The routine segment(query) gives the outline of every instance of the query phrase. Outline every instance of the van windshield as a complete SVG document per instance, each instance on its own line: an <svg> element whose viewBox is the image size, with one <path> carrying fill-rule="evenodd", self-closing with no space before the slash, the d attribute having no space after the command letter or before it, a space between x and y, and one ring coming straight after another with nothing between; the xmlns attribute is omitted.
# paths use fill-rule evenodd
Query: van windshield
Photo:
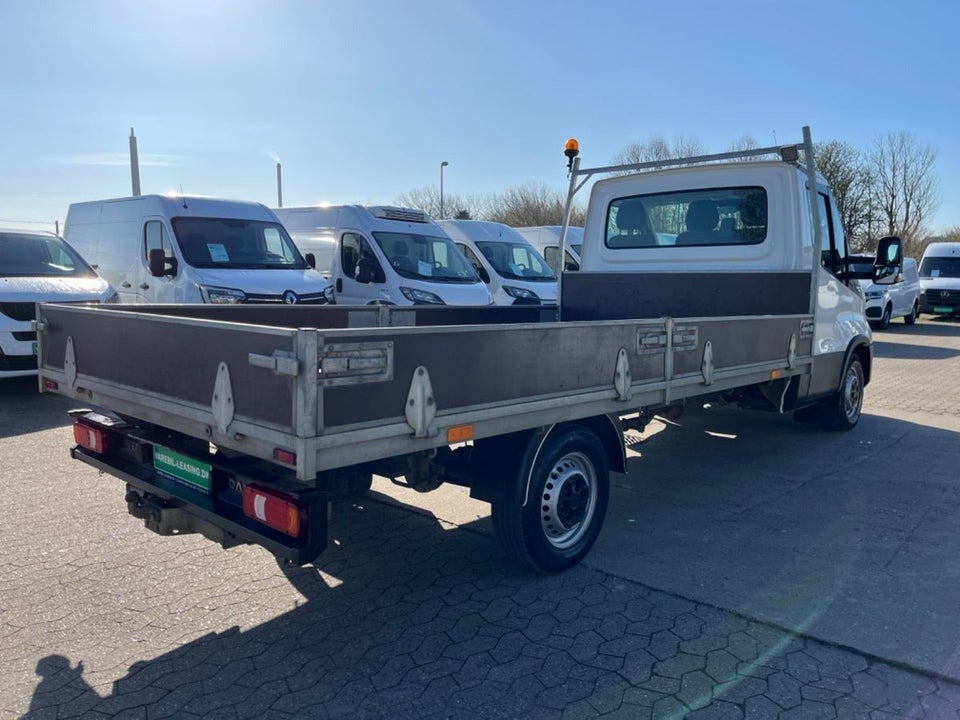
<svg viewBox="0 0 960 720"><path fill-rule="evenodd" d="M927 257L922 260L919 271L919 276L927 278L936 278L945 277L956 278L960 277L960 257Z"/></svg>
<svg viewBox="0 0 960 720"><path fill-rule="evenodd" d="M497 274L504 278L547 282L557 280L554 273L532 247L521 243L512 243L477 241L476 246L490 264Z"/></svg>
<svg viewBox="0 0 960 720"><path fill-rule="evenodd" d="M446 237L407 233L385 232L374 232L373 236L390 264L401 277L448 283L480 283L479 277L473 267L451 240Z"/></svg>
<svg viewBox="0 0 960 720"><path fill-rule="evenodd" d="M282 225L273 222L238 219L184 217L172 218L172 225L185 261L190 265L197 268L290 269L307 269L307 264Z"/></svg>
<svg viewBox="0 0 960 720"><path fill-rule="evenodd" d="M96 274L77 252L58 236L41 234L6 232L0 231L0 277L52 277L95 278Z"/></svg>

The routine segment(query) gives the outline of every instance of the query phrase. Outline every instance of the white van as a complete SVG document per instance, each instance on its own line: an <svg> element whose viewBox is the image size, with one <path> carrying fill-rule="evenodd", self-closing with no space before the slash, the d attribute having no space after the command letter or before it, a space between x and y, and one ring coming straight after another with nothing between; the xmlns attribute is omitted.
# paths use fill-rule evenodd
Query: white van
<svg viewBox="0 0 960 720"><path fill-rule="evenodd" d="M918 274L918 265L916 259L904 257L903 261L902 272L895 283L891 284L878 285L869 281L861 281L865 299L865 313L872 326L877 329L886 329L892 319L901 317L908 326L914 324L919 314L920 284Z"/></svg>
<svg viewBox="0 0 960 720"><path fill-rule="evenodd" d="M275 215L264 204L191 196L148 195L71 204L64 227L65 239L119 292L122 303L323 303L332 300L331 284L308 265Z"/></svg>
<svg viewBox="0 0 960 720"><path fill-rule="evenodd" d="M493 222L465 220L442 220L437 223L444 229L475 268L482 279L487 285L496 305L536 304L552 306L557 305L557 277L534 247L516 230L504 224Z"/></svg>
<svg viewBox="0 0 960 720"><path fill-rule="evenodd" d="M524 236L543 257L556 274L559 270L559 248L562 226L558 225L550 226L534 226L515 228L520 234ZM583 243L583 227L570 226L566 240L566 246L564 271L578 270L581 264L581 255Z"/></svg>
<svg viewBox="0 0 960 720"><path fill-rule="evenodd" d="M36 304L42 302L112 303L118 301L118 295L63 239L51 233L15 230L0 230L0 378L37 375L37 338L31 322L36 319Z"/></svg>
<svg viewBox="0 0 960 720"><path fill-rule="evenodd" d="M931 314L948 315L960 315L960 242L935 242L929 244L923 254L919 269L919 279L921 287L920 304L920 312Z"/></svg>
<svg viewBox="0 0 960 720"><path fill-rule="evenodd" d="M472 266L440 227L426 214L420 210L383 206L342 205L278 208L274 210L300 249L316 267L334 282L336 303L357 305L374 304L411 305L417 304L490 305L493 299Z"/></svg>

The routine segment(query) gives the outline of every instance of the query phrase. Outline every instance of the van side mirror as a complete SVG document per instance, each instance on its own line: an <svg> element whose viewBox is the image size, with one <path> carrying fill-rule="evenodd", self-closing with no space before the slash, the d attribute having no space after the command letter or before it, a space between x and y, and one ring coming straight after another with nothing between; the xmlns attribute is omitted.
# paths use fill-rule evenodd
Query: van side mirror
<svg viewBox="0 0 960 720"><path fill-rule="evenodd" d="M314 254L309 252L305 254L305 260L308 266L313 269L316 269L316 259Z"/></svg>
<svg viewBox="0 0 960 720"><path fill-rule="evenodd" d="M166 275L175 276L177 273L177 261L175 257L167 258L163 249L157 248L149 249L148 264L150 274L155 277L162 277ZM169 262L170 267L166 268Z"/></svg>
<svg viewBox="0 0 960 720"><path fill-rule="evenodd" d="M481 265L478 264L473 266L481 281L488 285L491 281L489 274L485 268Z"/></svg>
<svg viewBox="0 0 960 720"><path fill-rule="evenodd" d="M879 285L895 284L901 278L903 269L902 242L901 238L894 236L888 236L880 239L873 268L873 282Z"/></svg>

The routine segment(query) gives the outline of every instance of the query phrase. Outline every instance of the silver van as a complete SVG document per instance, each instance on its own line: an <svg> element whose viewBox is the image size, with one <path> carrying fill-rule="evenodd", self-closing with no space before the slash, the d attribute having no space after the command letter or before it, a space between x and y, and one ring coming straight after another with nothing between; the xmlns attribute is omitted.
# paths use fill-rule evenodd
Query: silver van
<svg viewBox="0 0 960 720"><path fill-rule="evenodd" d="M893 284L877 285L868 281L862 281L862 285L866 304L866 316L874 329L886 329L892 319L902 317L906 325L914 324L920 313L920 284L917 261L912 258L904 258L901 278Z"/></svg>

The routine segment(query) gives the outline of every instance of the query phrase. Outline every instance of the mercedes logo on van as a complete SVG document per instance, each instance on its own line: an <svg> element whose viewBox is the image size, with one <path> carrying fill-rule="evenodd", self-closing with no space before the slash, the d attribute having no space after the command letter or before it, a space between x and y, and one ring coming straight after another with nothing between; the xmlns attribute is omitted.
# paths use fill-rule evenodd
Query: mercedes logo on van
<svg viewBox="0 0 960 720"><path fill-rule="evenodd" d="M283 295L283 304L297 304L299 299L295 292L291 290L286 290Z"/></svg>
<svg viewBox="0 0 960 720"><path fill-rule="evenodd" d="M950 294L951 293L947 290L943 290L940 294L941 298L949 298Z"/></svg>

